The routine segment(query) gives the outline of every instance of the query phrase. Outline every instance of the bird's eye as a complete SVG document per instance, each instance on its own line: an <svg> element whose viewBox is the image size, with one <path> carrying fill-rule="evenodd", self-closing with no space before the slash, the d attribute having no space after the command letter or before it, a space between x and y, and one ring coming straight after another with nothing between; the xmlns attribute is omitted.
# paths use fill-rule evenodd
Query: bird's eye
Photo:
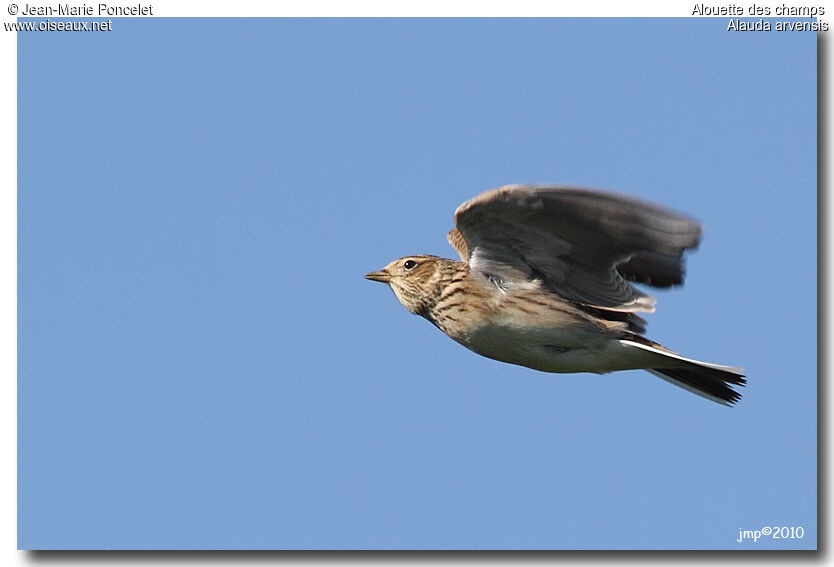
<svg viewBox="0 0 834 567"><path fill-rule="evenodd" d="M417 264L418 263L413 260L408 259L404 262L403 266L406 270L410 270L414 268Z"/></svg>

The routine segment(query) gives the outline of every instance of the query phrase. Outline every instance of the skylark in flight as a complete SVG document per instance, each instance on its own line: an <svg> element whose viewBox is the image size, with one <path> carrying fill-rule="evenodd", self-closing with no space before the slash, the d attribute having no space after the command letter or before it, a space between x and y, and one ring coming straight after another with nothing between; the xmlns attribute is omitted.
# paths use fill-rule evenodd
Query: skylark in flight
<svg viewBox="0 0 834 567"><path fill-rule="evenodd" d="M599 191L551 186L508 185L486 192L462 204L455 212L455 227L448 233L448 240L461 256L461 262L428 255L405 256L364 277L388 284L408 311L426 318L455 341L486 357L551 373L588 372L601 373L642 368L663 379L713 401L730 406L742 397L730 386L746 384L742 369L688 359L644 337L646 321L636 313L654 312L656 299L631 286L630 281L662 289L683 283L683 251L697 247L701 236L701 226L691 219L637 199Z"/></svg>

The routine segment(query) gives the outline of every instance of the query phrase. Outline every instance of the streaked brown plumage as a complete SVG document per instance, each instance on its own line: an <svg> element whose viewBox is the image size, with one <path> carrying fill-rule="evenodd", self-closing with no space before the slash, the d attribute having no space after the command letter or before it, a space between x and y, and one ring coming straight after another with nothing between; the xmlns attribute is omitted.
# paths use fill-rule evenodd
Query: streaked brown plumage
<svg viewBox="0 0 834 567"><path fill-rule="evenodd" d="M646 322L636 313L654 311L655 299L631 286L629 280L661 288L683 283L683 251L697 246L701 233L700 226L690 219L636 199L595 191L557 187L514 185L491 190L461 205L455 213L455 226L447 238L460 255L462 262L425 255L402 257L366 278L389 284L401 303L411 312L424 317L457 342L486 357L549 372L605 372L643 368L668 381L714 401L729 405L741 398L729 385L745 385L742 369L689 360L643 337Z"/></svg>

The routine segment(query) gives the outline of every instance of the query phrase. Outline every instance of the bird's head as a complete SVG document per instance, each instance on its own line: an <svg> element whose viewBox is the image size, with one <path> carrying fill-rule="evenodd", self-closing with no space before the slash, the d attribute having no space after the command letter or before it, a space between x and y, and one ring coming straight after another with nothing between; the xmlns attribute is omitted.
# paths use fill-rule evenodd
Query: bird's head
<svg viewBox="0 0 834 567"><path fill-rule="evenodd" d="M381 270L365 274L366 279L386 283L390 286L401 303L412 313L426 316L429 309L436 301L441 283L444 264L453 262L431 255L418 255L404 257L391 262Z"/></svg>

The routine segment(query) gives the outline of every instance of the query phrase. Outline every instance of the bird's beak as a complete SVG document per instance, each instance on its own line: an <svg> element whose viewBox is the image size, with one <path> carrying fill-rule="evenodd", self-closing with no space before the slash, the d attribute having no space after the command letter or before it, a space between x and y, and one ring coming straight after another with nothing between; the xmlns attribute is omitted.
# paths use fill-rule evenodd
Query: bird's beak
<svg viewBox="0 0 834 567"><path fill-rule="evenodd" d="M388 283L391 279L391 275L384 269L379 271L371 272L365 275L366 280L367 279L384 283Z"/></svg>

